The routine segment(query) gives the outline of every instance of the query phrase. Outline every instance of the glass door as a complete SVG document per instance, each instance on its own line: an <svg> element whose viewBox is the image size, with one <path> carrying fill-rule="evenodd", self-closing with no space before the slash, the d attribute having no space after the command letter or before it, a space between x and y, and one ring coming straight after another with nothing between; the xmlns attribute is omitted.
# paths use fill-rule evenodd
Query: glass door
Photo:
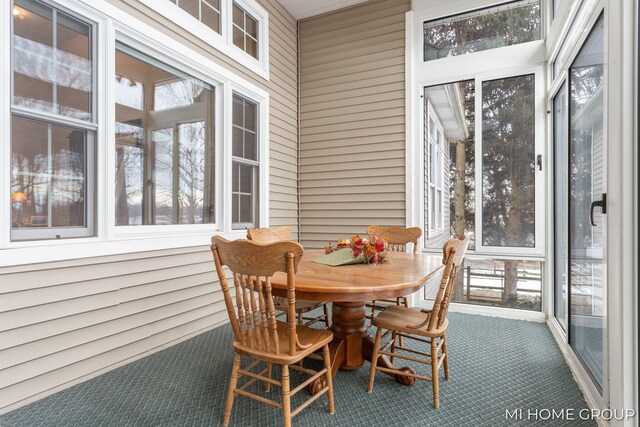
<svg viewBox="0 0 640 427"><path fill-rule="evenodd" d="M568 188L568 213L567 217L569 298L569 342L597 385L602 389L604 374L604 343L606 323L606 279L607 257L606 253L607 231L605 218L607 185L606 148L604 129L605 54L603 16L599 17L569 69L569 105Z"/></svg>

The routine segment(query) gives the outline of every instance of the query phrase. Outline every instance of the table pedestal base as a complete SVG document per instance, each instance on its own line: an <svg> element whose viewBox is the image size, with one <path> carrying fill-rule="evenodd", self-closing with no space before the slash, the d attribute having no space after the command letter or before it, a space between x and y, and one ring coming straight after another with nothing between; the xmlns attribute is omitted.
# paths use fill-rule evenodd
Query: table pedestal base
<svg viewBox="0 0 640 427"><path fill-rule="evenodd" d="M332 308L332 323L331 327L334 337L330 345L332 379L339 369L346 370L358 369L363 365L365 360L371 361L374 348L374 338L368 334L365 325L365 302L334 302ZM405 385L411 385L415 384L415 378L402 375L386 374L392 376L399 382ZM378 366L388 368L397 369L386 356L382 355L378 357ZM320 378L310 385L310 391L314 394L324 388L324 378ZM399 368L405 372L415 373L413 369L409 367Z"/></svg>

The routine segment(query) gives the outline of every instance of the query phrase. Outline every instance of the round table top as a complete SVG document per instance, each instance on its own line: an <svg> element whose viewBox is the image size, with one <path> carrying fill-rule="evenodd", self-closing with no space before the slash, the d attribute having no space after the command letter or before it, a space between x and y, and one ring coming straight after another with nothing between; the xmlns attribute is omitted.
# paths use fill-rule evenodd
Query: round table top
<svg viewBox="0 0 640 427"><path fill-rule="evenodd" d="M358 264L334 267L312 262L325 253L323 249L305 250L296 274L296 298L308 300L346 302L357 302L397 297L411 294L419 289L443 267L441 256L396 252L392 252L390 262L376 265ZM285 273L276 273L271 280L274 293L282 295L287 285Z"/></svg>

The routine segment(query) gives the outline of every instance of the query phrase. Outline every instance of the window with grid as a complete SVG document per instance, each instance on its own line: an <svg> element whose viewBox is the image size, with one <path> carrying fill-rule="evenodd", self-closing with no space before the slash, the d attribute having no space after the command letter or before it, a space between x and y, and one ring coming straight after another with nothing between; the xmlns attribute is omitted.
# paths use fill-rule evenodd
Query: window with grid
<svg viewBox="0 0 640 427"><path fill-rule="evenodd" d="M428 174L427 184L428 188L428 203L429 209L428 228L430 233L437 231L442 230L444 226L443 221L443 208L444 182L443 175L444 171L443 164L444 159L443 152L445 146L442 127L433 117L430 112L429 116L428 143L428 157L429 167L427 168Z"/></svg>
<svg viewBox="0 0 640 427"><path fill-rule="evenodd" d="M12 60L11 141L10 172L11 216L11 241L94 236L95 135L97 130L94 102L95 85L93 26L67 12L35 0L15 0L13 5Z"/></svg>
<svg viewBox="0 0 640 427"><path fill-rule="evenodd" d="M259 226L257 217L258 207L258 177L259 171L258 142L258 104L234 93L233 101L232 168L232 221L234 229Z"/></svg>
<svg viewBox="0 0 640 427"><path fill-rule="evenodd" d="M221 32L220 25L221 17L221 9L220 0L169 0L210 28L220 34Z"/></svg>
<svg viewBox="0 0 640 427"><path fill-rule="evenodd" d="M258 60L258 21L237 4L234 1L233 6L233 44Z"/></svg>

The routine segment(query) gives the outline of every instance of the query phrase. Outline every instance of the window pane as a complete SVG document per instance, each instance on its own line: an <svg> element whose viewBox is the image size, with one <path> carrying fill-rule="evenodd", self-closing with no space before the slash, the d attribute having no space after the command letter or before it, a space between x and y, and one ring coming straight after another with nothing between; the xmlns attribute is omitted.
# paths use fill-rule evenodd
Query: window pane
<svg viewBox="0 0 640 427"><path fill-rule="evenodd" d="M199 19L199 0L179 0L178 5L184 10L191 15L197 19Z"/></svg>
<svg viewBox="0 0 640 427"><path fill-rule="evenodd" d="M539 0L523 0L486 9L475 11L424 23L424 62L449 56L453 56L522 43L541 39L541 25L540 4Z"/></svg>
<svg viewBox="0 0 640 427"><path fill-rule="evenodd" d="M244 32L234 25L233 28L233 44L243 50L245 49L244 41L245 37L245 36Z"/></svg>
<svg viewBox="0 0 640 427"><path fill-rule="evenodd" d="M144 185L144 150L141 145L137 144L135 136L137 133L142 134L142 130L138 128L132 132L127 134L125 129L121 129L116 144L116 168L118 175L116 178L116 225L143 225L142 212L142 205Z"/></svg>
<svg viewBox="0 0 640 427"><path fill-rule="evenodd" d="M68 127L51 124L13 116L12 121L11 171L12 229L30 228L84 228L88 225L87 187L88 149L89 151L88 132Z"/></svg>
<svg viewBox="0 0 640 427"><path fill-rule="evenodd" d="M120 78L116 93L116 225L181 224L214 223L214 145L213 141L214 89L207 84L120 44L116 53L116 80ZM145 86L154 88L153 97L154 111L143 103Z"/></svg>
<svg viewBox="0 0 640 427"><path fill-rule="evenodd" d="M483 245L488 246L519 247L535 247L535 128L534 74L482 82L482 145L483 149L482 166Z"/></svg>
<svg viewBox="0 0 640 427"><path fill-rule="evenodd" d="M257 187L256 176L258 170L257 166L241 164L234 161L233 166L233 177L232 190L233 194L232 219L233 223L251 224L255 224L256 206L255 200Z"/></svg>
<svg viewBox="0 0 640 427"><path fill-rule="evenodd" d="M606 131L605 122L607 92L606 69L606 29L602 13L569 69L569 161L567 166L569 195L568 224L569 279L570 293L569 302L570 322L569 341L599 387L603 387L606 381L606 363L607 311L607 250L608 232L606 218L600 209L594 210L593 225L590 219L590 212L593 202L602 200L607 190Z"/></svg>
<svg viewBox="0 0 640 427"><path fill-rule="evenodd" d="M12 59L13 73L13 104L37 110L85 120L92 120L93 72L91 30L90 26L61 12L33 0L16 0L15 4Z"/></svg>
<svg viewBox="0 0 640 427"><path fill-rule="evenodd" d="M247 100L245 100L244 126L247 129L256 132L257 128L257 104Z"/></svg>
<svg viewBox="0 0 640 427"><path fill-rule="evenodd" d="M246 33L254 39L257 39L257 32L258 24L256 20L251 17L251 16L247 15L246 18Z"/></svg>
<svg viewBox="0 0 640 427"><path fill-rule="evenodd" d="M205 2L203 2L201 6L202 7L201 14L201 22L203 23L215 31L220 33L220 14L214 9Z"/></svg>
<svg viewBox="0 0 640 427"><path fill-rule="evenodd" d="M457 82L427 87L424 90L424 101L430 116L425 122L430 123L429 129L425 131L424 140L437 138L434 116L442 123L442 130L438 132L441 136L441 144L437 149L431 144L439 159L427 167L425 159L425 167L429 172L427 178L433 177L438 180L443 202L438 206L435 201L425 208L425 219L431 219L431 208L441 211L438 226L444 228L444 232L435 236L425 236L425 248L441 250L442 246L446 240L455 235L465 234L470 237L469 249L475 249L475 140L474 136L475 124L475 80ZM430 199L425 194L425 203Z"/></svg>
<svg viewBox="0 0 640 427"><path fill-rule="evenodd" d="M243 227L249 225L257 226L256 222L257 212L257 185L258 167L255 163L258 159L258 148L257 121L258 107L256 103L234 94L232 115L233 119L232 150L234 158L232 166L232 220L235 227Z"/></svg>
<svg viewBox="0 0 640 427"><path fill-rule="evenodd" d="M567 91L565 83L555 97L553 103L554 111L553 122L554 144L554 174L555 224L554 252L555 260L555 316L566 331L567 323L568 262L568 202L569 193L567 168L568 160L568 143L566 133L568 116L567 111Z"/></svg>
<svg viewBox="0 0 640 427"><path fill-rule="evenodd" d="M234 3L233 6L233 24L237 25L239 28L244 30L245 26L244 21L244 10L242 9Z"/></svg>
<svg viewBox="0 0 640 427"><path fill-rule="evenodd" d="M492 306L496 306L536 311L541 311L542 275L542 263L537 261L490 259L482 259L466 257L462 265L461 271L454 286L451 297L453 302ZM425 299L433 299L434 295L428 294L430 287L425 287Z"/></svg>
<svg viewBox="0 0 640 427"><path fill-rule="evenodd" d="M233 126L232 133L233 131L232 138L232 155L236 157L243 157L244 153L244 132L242 127Z"/></svg>
<svg viewBox="0 0 640 427"><path fill-rule="evenodd" d="M257 41L249 37L246 37L246 52L253 57L256 58L258 57L257 48Z"/></svg>
<svg viewBox="0 0 640 427"><path fill-rule="evenodd" d="M233 44L243 50L256 59L258 58L258 22L235 3L233 3Z"/></svg>
<svg viewBox="0 0 640 427"><path fill-rule="evenodd" d="M173 162L174 155L173 148L173 129L165 129L152 132L152 145L155 152L152 178L154 185L153 224L163 225L176 223L174 215L173 202L174 191Z"/></svg>
<svg viewBox="0 0 640 427"><path fill-rule="evenodd" d="M245 131L244 150L244 157L253 160L257 160L257 147L256 136L253 132L249 131Z"/></svg>

